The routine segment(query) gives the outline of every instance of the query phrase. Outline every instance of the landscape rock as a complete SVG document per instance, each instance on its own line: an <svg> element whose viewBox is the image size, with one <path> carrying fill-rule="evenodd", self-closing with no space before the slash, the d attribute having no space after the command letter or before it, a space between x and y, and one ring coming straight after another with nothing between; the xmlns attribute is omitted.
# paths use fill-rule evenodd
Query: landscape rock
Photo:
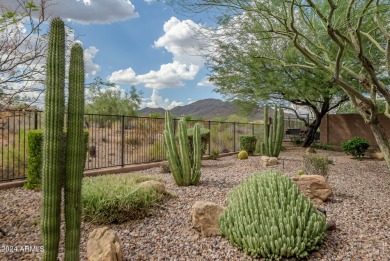
<svg viewBox="0 0 390 261"><path fill-rule="evenodd" d="M118 236L115 232L107 227L104 227L93 230L89 235L87 245L87 261L123 261L123 255Z"/></svg>
<svg viewBox="0 0 390 261"><path fill-rule="evenodd" d="M313 154L317 153L315 149L310 147L309 146L306 150L306 154Z"/></svg>
<svg viewBox="0 0 390 261"><path fill-rule="evenodd" d="M156 190L157 192L162 194L165 193L166 189L165 188L165 184L161 182L154 180L149 180L147 181L142 182L137 185L141 188L146 189L152 188Z"/></svg>
<svg viewBox="0 0 390 261"><path fill-rule="evenodd" d="M370 155L369 154L370 158L377 160L384 160L384 156L383 152L375 151L377 152L372 152Z"/></svg>
<svg viewBox="0 0 390 261"><path fill-rule="evenodd" d="M204 201L196 201L192 207L191 216L193 227L200 231L202 237L206 237L220 234L219 233L220 231L218 219L225 209L221 206L212 202Z"/></svg>
<svg viewBox="0 0 390 261"><path fill-rule="evenodd" d="M300 189L305 195L305 196L311 200L314 205L319 205L321 204L329 198L332 194L332 190L328 183L326 181L324 177L319 175L302 175L301 177L297 178L293 178L294 181Z"/></svg>
<svg viewBox="0 0 390 261"><path fill-rule="evenodd" d="M337 226L336 228L336 222L332 220L328 220L330 221L327 221L327 230L331 231L336 230Z"/></svg>
<svg viewBox="0 0 390 261"><path fill-rule="evenodd" d="M271 166L279 164L278 163L278 159L275 157L262 156L261 159L261 163L263 167Z"/></svg>

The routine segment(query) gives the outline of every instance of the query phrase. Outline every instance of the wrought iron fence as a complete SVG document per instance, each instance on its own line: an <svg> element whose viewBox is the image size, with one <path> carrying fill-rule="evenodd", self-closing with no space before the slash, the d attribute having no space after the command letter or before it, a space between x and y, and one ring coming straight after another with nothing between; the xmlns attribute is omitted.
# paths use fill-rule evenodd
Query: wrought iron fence
<svg viewBox="0 0 390 261"><path fill-rule="evenodd" d="M161 161L166 159L163 142L164 118L159 118L127 116L123 115L109 115L85 114L85 127L89 132L88 156L85 167L87 170L126 165ZM27 173L27 134L29 130L42 128L43 122L43 113L39 111L8 111L0 113L0 150L0 182L26 178ZM190 121L187 122L188 127L192 127L197 122L203 127L210 129L210 140L206 154L210 154L213 149L217 150L221 153L234 152L239 151L239 135L255 135L260 142L263 138L263 124L207 121ZM177 128L177 118L175 121L175 128ZM291 124L292 119L286 119Z"/></svg>

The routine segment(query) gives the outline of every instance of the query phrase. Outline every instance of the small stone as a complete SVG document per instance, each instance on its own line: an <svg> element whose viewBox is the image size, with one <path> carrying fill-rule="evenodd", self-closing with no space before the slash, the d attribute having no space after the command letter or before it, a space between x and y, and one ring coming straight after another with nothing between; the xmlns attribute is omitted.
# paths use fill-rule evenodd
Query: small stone
<svg viewBox="0 0 390 261"><path fill-rule="evenodd" d="M337 226L336 228L336 222L332 220L329 220L327 223L327 230L331 231L336 230Z"/></svg>
<svg viewBox="0 0 390 261"><path fill-rule="evenodd" d="M317 153L315 149L310 147L309 146L306 150L306 154L313 154Z"/></svg>

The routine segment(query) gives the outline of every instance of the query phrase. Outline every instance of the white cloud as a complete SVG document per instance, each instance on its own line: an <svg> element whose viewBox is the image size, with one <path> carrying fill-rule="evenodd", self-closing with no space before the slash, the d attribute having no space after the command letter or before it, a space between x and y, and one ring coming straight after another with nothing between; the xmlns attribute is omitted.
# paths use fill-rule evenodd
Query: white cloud
<svg viewBox="0 0 390 261"><path fill-rule="evenodd" d="M173 54L173 60L181 63L188 64L195 64L201 66L205 63L204 57L202 57L203 52L207 45L206 37L208 34L208 30L200 25L195 23L191 20L185 20L181 21L175 17L171 17L169 20L164 23L164 35L160 37L156 42L155 40L154 46L158 48L165 48L169 52Z"/></svg>
<svg viewBox="0 0 390 261"><path fill-rule="evenodd" d="M76 22L88 24L91 23L109 23L118 21L122 21L137 17L140 15L135 11L135 7L130 0L82 0L84 1L76 0L68 0L66 1L48 1L48 6L45 12L46 14L52 17L59 17ZM18 6L18 1L12 0L3 0L1 5L6 8L13 9ZM39 5L40 1L36 0L32 0Z"/></svg>
<svg viewBox="0 0 390 261"><path fill-rule="evenodd" d="M151 4L156 1L154 0L143 0L148 3L149 6Z"/></svg>
<svg viewBox="0 0 390 261"><path fill-rule="evenodd" d="M158 89L153 89L153 91L151 97L145 100L141 105L142 108L147 107L154 108L158 108L171 109L177 106L181 106L185 104L183 102L179 102L175 100L171 101L167 98L168 99L163 99L162 96L159 96L158 91Z"/></svg>
<svg viewBox="0 0 390 261"><path fill-rule="evenodd" d="M85 68L85 72L87 75L88 76L89 74L96 75L97 72L101 69L100 65L94 63L93 60L95 57L95 56L99 50L94 46L90 46L84 50L84 58Z"/></svg>
<svg viewBox="0 0 390 261"><path fill-rule="evenodd" d="M197 74L199 70L199 66L191 64L191 65L182 64L175 61L176 62L161 65L159 70L157 71L152 70L145 74L141 75L137 75L132 68L130 68L113 72L109 77L110 82L129 84L142 84L146 87L156 89L176 87L180 87L184 85L183 81L188 80L193 80Z"/></svg>
<svg viewBox="0 0 390 261"><path fill-rule="evenodd" d="M199 83L198 81L197 86L208 87L215 87L215 85L211 82L210 82L208 77L203 78Z"/></svg>

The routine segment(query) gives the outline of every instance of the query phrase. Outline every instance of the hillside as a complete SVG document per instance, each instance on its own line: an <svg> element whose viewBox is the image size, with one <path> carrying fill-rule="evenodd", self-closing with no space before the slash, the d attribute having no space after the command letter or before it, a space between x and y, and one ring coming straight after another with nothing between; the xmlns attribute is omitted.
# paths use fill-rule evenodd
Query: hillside
<svg viewBox="0 0 390 261"><path fill-rule="evenodd" d="M202 117L204 119L210 119L216 117L226 118L233 114L240 114L240 108L233 103L226 101L222 101L218 99L203 99L184 106L178 106L172 109L171 110L172 114L178 117L184 115L190 115ZM159 113L163 115L165 111L163 108L151 108L147 107L140 110L140 115L147 116L152 113ZM250 120L263 120L263 110L259 108L259 111L246 117Z"/></svg>

